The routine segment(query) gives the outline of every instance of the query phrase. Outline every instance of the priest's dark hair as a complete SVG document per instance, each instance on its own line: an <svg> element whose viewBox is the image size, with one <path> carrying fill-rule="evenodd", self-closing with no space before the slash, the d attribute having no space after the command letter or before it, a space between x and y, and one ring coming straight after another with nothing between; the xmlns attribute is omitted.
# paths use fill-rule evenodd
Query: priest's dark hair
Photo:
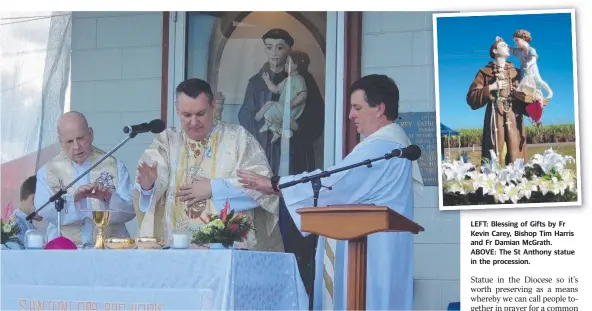
<svg viewBox="0 0 592 311"><path fill-rule="evenodd" d="M394 121L398 119L399 99L399 90L394 80L386 75L372 74L363 77L353 83L349 90L349 96L351 97L352 93L358 90L363 90L365 94L365 100L369 105L371 107L375 107L381 104L385 104L385 115L389 121Z"/></svg>
<svg viewBox="0 0 592 311"><path fill-rule="evenodd" d="M194 99L198 97L202 93L206 95L212 104L214 97L210 84L207 82L198 78L191 78L182 82L177 86L176 91L177 96L182 93L183 94Z"/></svg>
<svg viewBox="0 0 592 311"><path fill-rule="evenodd" d="M36 190L36 184L37 180L36 175L33 175L29 177L21 184L20 191L20 201L26 201L30 196L35 194Z"/></svg>

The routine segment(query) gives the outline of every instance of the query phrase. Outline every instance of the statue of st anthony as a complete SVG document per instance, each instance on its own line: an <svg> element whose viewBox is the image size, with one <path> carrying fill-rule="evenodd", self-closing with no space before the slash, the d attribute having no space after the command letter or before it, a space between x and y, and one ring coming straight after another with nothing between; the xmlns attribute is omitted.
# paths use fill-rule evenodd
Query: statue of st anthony
<svg viewBox="0 0 592 311"><path fill-rule="evenodd" d="M482 161L491 160L490 149L495 153L501 165L507 165L519 159L527 160L527 139L524 118L528 116L525 108L527 104L525 102L524 93L515 90L519 82L519 71L512 63L507 60L510 55L510 48L499 36L490 48L490 56L493 60L478 71L468 91L466 99L469 106L474 110L486 107L483 130L482 147ZM505 150L505 159L501 158Z"/></svg>

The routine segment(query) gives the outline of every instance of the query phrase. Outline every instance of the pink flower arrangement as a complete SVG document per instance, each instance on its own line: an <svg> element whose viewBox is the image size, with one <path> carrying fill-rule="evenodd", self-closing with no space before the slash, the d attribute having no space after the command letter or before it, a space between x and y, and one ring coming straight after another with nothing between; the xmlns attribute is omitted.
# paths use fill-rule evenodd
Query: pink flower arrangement
<svg viewBox="0 0 592 311"><path fill-rule="evenodd" d="M16 224L15 214L14 213L14 209L10 203L5 207L3 208L1 218L1 233L0 240L1 244L5 244L11 242L19 244L20 246L24 246L18 237L22 229Z"/></svg>
<svg viewBox="0 0 592 311"><path fill-rule="evenodd" d="M210 221L198 231L193 234L192 243L200 245L215 243L221 243L223 246L228 247L232 246L236 242L242 242L253 228L253 226L246 214L240 212L236 213L231 209L228 201L227 201L219 215L213 214L210 217Z"/></svg>

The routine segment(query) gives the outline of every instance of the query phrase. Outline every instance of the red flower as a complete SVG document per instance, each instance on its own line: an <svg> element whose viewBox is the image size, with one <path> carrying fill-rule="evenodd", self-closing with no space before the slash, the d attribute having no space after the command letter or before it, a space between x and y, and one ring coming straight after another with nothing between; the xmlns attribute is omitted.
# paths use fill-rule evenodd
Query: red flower
<svg viewBox="0 0 592 311"><path fill-rule="evenodd" d="M225 204L223 209L220 214L220 218L223 222L226 221L226 218L230 210L230 205L228 201L228 199Z"/></svg>
<svg viewBox="0 0 592 311"><path fill-rule="evenodd" d="M230 226L230 230L234 232L238 231L239 228L237 224L231 224Z"/></svg>
<svg viewBox="0 0 592 311"><path fill-rule="evenodd" d="M247 229L245 232L244 231L241 237L242 238L246 238L249 232Z"/></svg>
<svg viewBox="0 0 592 311"><path fill-rule="evenodd" d="M10 201L7 206L3 209L1 217L2 220L8 222L9 219L12 215L14 211L14 209Z"/></svg>

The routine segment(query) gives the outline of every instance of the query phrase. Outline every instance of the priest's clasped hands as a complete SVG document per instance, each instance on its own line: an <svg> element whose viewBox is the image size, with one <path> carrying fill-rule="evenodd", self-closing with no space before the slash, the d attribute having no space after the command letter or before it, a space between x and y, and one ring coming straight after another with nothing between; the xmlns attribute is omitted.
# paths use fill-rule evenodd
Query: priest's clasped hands
<svg viewBox="0 0 592 311"><path fill-rule="evenodd" d="M177 197L182 201L192 205L204 200L210 199L212 196L211 184L209 179L204 177L193 177L191 183L182 185L177 193ZM146 191L152 190L153 187L157 178L157 162L151 165L144 162L138 167L138 173L135 181Z"/></svg>

